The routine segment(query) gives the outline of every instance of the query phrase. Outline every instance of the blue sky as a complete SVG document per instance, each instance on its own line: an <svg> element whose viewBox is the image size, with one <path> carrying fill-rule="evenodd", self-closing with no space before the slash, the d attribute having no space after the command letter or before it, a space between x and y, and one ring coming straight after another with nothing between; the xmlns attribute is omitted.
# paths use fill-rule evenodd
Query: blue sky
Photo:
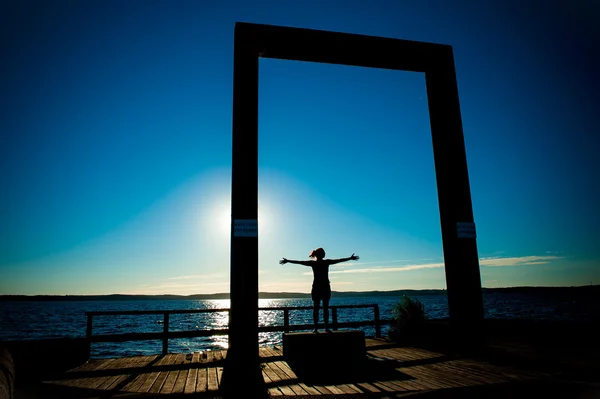
<svg viewBox="0 0 600 399"><path fill-rule="evenodd" d="M454 2L436 1L404 2L364 1L324 2L312 0L299 2L191 1L8 1L0 6L1 67L0 84L0 294L212 293L229 291L229 243L233 46L234 23L239 21L335 31L450 44L454 50L483 284L487 287L581 285L600 282L600 172L597 106L600 87L592 72L600 68L596 22L600 12L592 2ZM309 268L278 264L279 258L305 259L315 247L324 247L331 258L360 254L360 261L331 267L332 289L340 291L446 288L424 74L268 59L261 59L259 77L259 210L260 290L309 292L312 278Z"/></svg>

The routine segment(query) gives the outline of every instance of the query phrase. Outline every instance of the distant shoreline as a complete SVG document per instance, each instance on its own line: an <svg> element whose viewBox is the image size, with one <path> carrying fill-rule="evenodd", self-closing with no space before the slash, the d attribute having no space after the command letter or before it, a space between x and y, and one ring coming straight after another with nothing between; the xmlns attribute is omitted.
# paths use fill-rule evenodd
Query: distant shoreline
<svg viewBox="0 0 600 399"><path fill-rule="evenodd" d="M229 293L217 293L215 294L175 295L135 295L119 294L97 295L0 295L0 302L19 301L113 301L136 300L206 300L229 299ZM557 287L534 287L530 286L498 288L482 288L483 293L512 293L558 295L600 295L600 285L587 285L585 286ZM446 295L446 289L432 289L418 290L404 289L406 290L382 291L332 291L332 298L357 297L400 297L404 295L412 296L433 295ZM283 299L310 298L310 293L286 292L259 292L259 299Z"/></svg>

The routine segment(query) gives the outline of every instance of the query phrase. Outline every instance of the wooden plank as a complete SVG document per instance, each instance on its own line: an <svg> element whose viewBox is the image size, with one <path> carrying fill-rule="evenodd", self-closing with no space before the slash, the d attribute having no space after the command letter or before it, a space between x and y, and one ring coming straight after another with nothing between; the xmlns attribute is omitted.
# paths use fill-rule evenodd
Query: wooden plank
<svg viewBox="0 0 600 399"><path fill-rule="evenodd" d="M179 370L172 370L170 371L169 371L163 385L160 390L160 393L171 393L173 389L179 373Z"/></svg>
<svg viewBox="0 0 600 399"><path fill-rule="evenodd" d="M501 383L513 380L514 379L509 373L509 376L505 375L500 368L489 365L486 368L486 364L479 364L471 362L458 360L447 362L444 365L455 370L458 372L462 372L477 376L489 383Z"/></svg>
<svg viewBox="0 0 600 399"><path fill-rule="evenodd" d="M216 366L217 374L217 383L219 387L221 386L223 370L223 367L219 366L217 368Z"/></svg>
<svg viewBox="0 0 600 399"><path fill-rule="evenodd" d="M371 393L378 393L382 391L375 386L369 383L364 382L356 383L356 385L361 388L364 392Z"/></svg>
<svg viewBox="0 0 600 399"><path fill-rule="evenodd" d="M186 382L190 373L190 369L188 368L180 370L178 376L176 380L173 388L171 392L174 393L183 393Z"/></svg>
<svg viewBox="0 0 600 399"><path fill-rule="evenodd" d="M139 359L140 358L133 356L135 357L126 357L122 358L123 362L119 363L119 368L133 368L137 367Z"/></svg>
<svg viewBox="0 0 600 399"><path fill-rule="evenodd" d="M439 378L438 374L437 374L426 368L422 366L413 366L409 367L405 367L398 370L411 377L418 381L423 385L427 386L431 388L449 388L456 387L456 385L449 383L444 380Z"/></svg>
<svg viewBox="0 0 600 399"><path fill-rule="evenodd" d="M82 365L79 366L68 371L67 370L67 374L71 373L72 372L76 372L92 370L108 361L108 362L118 360L118 358L109 358L107 359L91 359Z"/></svg>
<svg viewBox="0 0 600 399"><path fill-rule="evenodd" d="M131 392L136 392L148 377L148 375L144 373L141 373L142 367L138 367L145 363L146 365L144 357L132 357L126 359L121 365L125 367L130 368L134 370L131 374L131 378L127 379L127 383L120 390Z"/></svg>
<svg viewBox="0 0 600 399"><path fill-rule="evenodd" d="M291 396L295 396L296 395L294 391L288 386L286 385L279 385L278 387L280 391L281 391L283 395Z"/></svg>
<svg viewBox="0 0 600 399"><path fill-rule="evenodd" d="M286 375L287 379L296 380L298 379L297 375L294 372L287 363L287 362L282 361L279 361L275 362L271 362L274 364Z"/></svg>
<svg viewBox="0 0 600 399"><path fill-rule="evenodd" d="M109 377L90 377L78 378L67 385L71 386L75 386L79 388L95 389L103 383L108 382ZM101 359L101 361L92 363L88 367L80 368L76 371L86 372L90 372L93 374L94 371L110 369L114 364L118 363L123 359L117 358L112 358L108 359Z"/></svg>
<svg viewBox="0 0 600 399"><path fill-rule="evenodd" d="M395 392L395 389L391 388L385 384L382 383L378 381L377 382L373 382L371 383L383 392Z"/></svg>
<svg viewBox="0 0 600 399"><path fill-rule="evenodd" d="M158 359L159 355L155 354L157 355L143 356L141 360L141 367L147 367Z"/></svg>
<svg viewBox="0 0 600 399"><path fill-rule="evenodd" d="M441 353L421 348L412 347L408 348L405 348L411 351L410 352L425 359L430 358L442 357L446 357L447 356L442 353Z"/></svg>
<svg viewBox="0 0 600 399"><path fill-rule="evenodd" d="M345 394L351 394L362 393L361 391L356 388L352 388L350 385L346 384L337 384L336 387L337 388L341 390Z"/></svg>
<svg viewBox="0 0 600 399"><path fill-rule="evenodd" d="M461 386L447 376L436 373L422 366L417 367L404 368L402 371L416 379L410 380L410 384L433 389L456 388Z"/></svg>
<svg viewBox="0 0 600 399"><path fill-rule="evenodd" d="M413 382L415 380L398 380L400 381L395 381L395 385L396 385L409 391L413 392L418 391L422 391L423 387L419 384L417 384Z"/></svg>
<svg viewBox="0 0 600 399"><path fill-rule="evenodd" d="M283 396L284 394L276 387L270 387L272 388L268 388L268 392L269 396Z"/></svg>
<svg viewBox="0 0 600 399"><path fill-rule="evenodd" d="M168 376L168 372L163 371L158 373L158 375L151 387L149 388L147 392L150 393L159 393L161 390Z"/></svg>
<svg viewBox="0 0 600 399"><path fill-rule="evenodd" d="M149 356L140 357L137 365L140 370L144 370L144 372L139 379L130 385L130 390L134 392L147 392L147 391L156 379L157 375L151 371L151 367L148 366L154 362L154 364L158 364L165 359L158 359L159 355L153 355Z"/></svg>
<svg viewBox="0 0 600 399"><path fill-rule="evenodd" d="M442 378L444 378L457 384L461 384L464 386L469 386L481 384L482 382L480 379L476 378L472 375L465 374L460 370L456 368L452 368L443 363L437 364L430 364L422 367L431 373L436 374Z"/></svg>
<svg viewBox="0 0 600 399"><path fill-rule="evenodd" d="M140 373L138 374L132 374L133 378L133 379L126 384L122 389L122 390L130 392L138 392L138 391L146 380L149 377L150 373Z"/></svg>
<svg viewBox="0 0 600 399"><path fill-rule="evenodd" d="M275 357L279 355L272 349L273 348L266 346L268 347L265 347L259 348L263 350L266 355L267 353L267 357Z"/></svg>
<svg viewBox="0 0 600 399"><path fill-rule="evenodd" d="M289 381L290 377L285 373L277 366L276 362L268 362L268 367L279 377L279 381Z"/></svg>
<svg viewBox="0 0 600 399"><path fill-rule="evenodd" d="M125 361L123 365L136 371L133 372L131 381L128 382L121 390L132 392L138 392L141 387L149 376L150 374L147 369L143 368L151 362L150 357L140 356L141 357L130 358ZM142 373L141 371L144 370L148 372Z"/></svg>
<svg viewBox="0 0 600 399"><path fill-rule="evenodd" d="M279 377L277 376L270 370L265 366L262 370L263 379L267 385L267 386L272 383L279 381ZM267 388L269 396L282 396L284 395L282 391L276 386L274 387L269 387ZM267 370L269 371L267 374ZM274 378L275 380L272 379Z"/></svg>
<svg viewBox="0 0 600 399"><path fill-rule="evenodd" d="M159 393L168 375L168 371L161 371L156 378L152 385L147 392L152 393ZM172 354L167 354L160 359L157 363L157 365L168 365L171 360Z"/></svg>
<svg viewBox="0 0 600 399"><path fill-rule="evenodd" d="M354 384L344 384L348 389L356 393L363 393L363 391L358 387Z"/></svg>
<svg viewBox="0 0 600 399"><path fill-rule="evenodd" d="M289 388L297 395L307 395L307 391L304 390L303 387L298 384L298 378L295 374L287 364L287 363L281 361L273 362L273 364L279 368L286 376L286 379L294 382L289 384Z"/></svg>
<svg viewBox="0 0 600 399"><path fill-rule="evenodd" d="M138 392L150 392L152 387L156 385L158 379L160 384L164 383L164 379L166 378L166 372L162 372L165 374L165 377L160 380L159 381L160 371L151 371L147 376L147 378L142 382L138 388ZM171 355L167 355L159 357L162 355L156 355L153 360L155 360L160 357L156 363L155 362L153 366L159 367L163 365L168 365L170 361ZM161 387L159 386L154 388L156 390L151 392L159 392Z"/></svg>
<svg viewBox="0 0 600 399"><path fill-rule="evenodd" d="M418 380L421 384L433 389L453 388L454 385L447 382L428 372L423 368L414 366L409 368L403 368L402 372Z"/></svg>
<svg viewBox="0 0 600 399"><path fill-rule="evenodd" d="M107 383L108 380L110 380L110 376L99 376L93 377L87 377L77 385L81 388L93 389L97 389L101 385ZM119 359L106 359L106 361L97 363L94 367L86 371L96 371L109 369L112 364L118 363Z"/></svg>
<svg viewBox="0 0 600 399"><path fill-rule="evenodd" d="M107 391L117 390L117 389L121 390L121 384L124 384L126 380L132 376L129 374L121 374L117 376L116 377L105 389Z"/></svg>
<svg viewBox="0 0 600 399"><path fill-rule="evenodd" d="M450 362L445 362L439 367L446 369L451 373L461 375L470 380L478 382L482 384L488 384L501 383L506 382L506 379L497 377L490 373L483 374L475 370L470 369L467 367L461 367L457 365Z"/></svg>
<svg viewBox="0 0 600 399"><path fill-rule="evenodd" d="M402 392L407 391L407 389L401 385L400 385L396 383L400 381L398 380L385 380L381 381L377 381L380 383L385 385L394 390L394 392Z"/></svg>
<svg viewBox="0 0 600 399"><path fill-rule="evenodd" d="M269 363L264 363L265 366L262 371L263 371L264 374L266 374L271 382L277 382L281 380L281 379L271 368Z"/></svg>
<svg viewBox="0 0 600 399"><path fill-rule="evenodd" d="M455 387L466 387L476 385L472 380L470 381L459 375L453 373L446 368L442 368L434 364L422 365L423 370L427 372L435 378L450 383Z"/></svg>
<svg viewBox="0 0 600 399"><path fill-rule="evenodd" d="M186 359L186 355L188 354L182 353L178 353L180 354L176 354L175 358L173 360L173 364L177 365L181 365L187 363Z"/></svg>
<svg viewBox="0 0 600 399"><path fill-rule="evenodd" d="M111 376L106 378L97 388L99 390L108 390L109 388L110 387L114 385L115 381L119 379L122 375L120 374L116 374L118 375Z"/></svg>
<svg viewBox="0 0 600 399"><path fill-rule="evenodd" d="M152 386L153 386L157 379L160 373L161 372L155 371L154 372L150 372L147 377L144 381L139 387L138 391L141 392L148 392Z"/></svg>
<svg viewBox="0 0 600 399"><path fill-rule="evenodd" d="M270 347L273 351L276 356L281 356L283 355L283 351L282 346L272 346L274 347Z"/></svg>
<svg viewBox="0 0 600 399"><path fill-rule="evenodd" d="M303 382L299 382L298 386L299 384L309 395L318 396L316 395L321 395L321 392L311 386L309 386Z"/></svg>
<svg viewBox="0 0 600 399"><path fill-rule="evenodd" d="M333 393L328 389L324 386L320 385L313 385L313 388L317 390L323 395L332 395Z"/></svg>
<svg viewBox="0 0 600 399"><path fill-rule="evenodd" d="M207 372L208 374L208 367L198 368L198 373L197 377L196 386L195 392L199 393L202 392L206 392L207 390L208 378Z"/></svg>
<svg viewBox="0 0 600 399"><path fill-rule="evenodd" d="M259 350L259 357L261 360L266 358L271 357L270 353L266 347L260 347Z"/></svg>
<svg viewBox="0 0 600 399"><path fill-rule="evenodd" d="M214 391L218 390L217 376L217 372L216 367L210 367L207 369L208 373L208 391Z"/></svg>
<svg viewBox="0 0 600 399"><path fill-rule="evenodd" d="M51 382L56 384L73 387L85 387L91 383L94 383L98 377L76 378L68 378L74 374L80 372L86 372L93 371L99 368L106 367L112 362L118 361L120 358L110 358L108 359L103 359L91 360L80 366L74 369L67 371L65 375L66 379Z"/></svg>
<svg viewBox="0 0 600 399"><path fill-rule="evenodd" d="M264 370L268 375L270 379L274 382L284 382L288 379L286 375L276 366L271 363L266 363ZM283 393L281 394L293 396L296 395L292 389L285 385L278 385L278 389Z"/></svg>
<svg viewBox="0 0 600 399"><path fill-rule="evenodd" d="M184 389L184 393L188 394L190 393L194 393L195 391L198 374L198 369L196 366L196 362L191 363L194 365L189 371L185 384Z"/></svg>

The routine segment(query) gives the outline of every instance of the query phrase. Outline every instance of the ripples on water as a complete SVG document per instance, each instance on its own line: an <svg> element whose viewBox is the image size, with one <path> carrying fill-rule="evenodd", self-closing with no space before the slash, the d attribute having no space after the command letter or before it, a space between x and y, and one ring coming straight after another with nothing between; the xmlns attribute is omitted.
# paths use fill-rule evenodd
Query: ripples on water
<svg viewBox="0 0 600 399"><path fill-rule="evenodd" d="M229 300L133 300L127 301L7 302L0 302L0 340L78 337L85 337L86 325L85 311L166 310L212 309L229 307ZM484 294L485 317L502 318L567 319L572 318L584 319L591 317L581 306L568 300L556 301L525 295L497 293ZM94 316L93 335L139 332L162 332L163 315L114 316ZM92 345L92 357L132 356L161 353L163 342L156 340L119 343L96 343ZM228 312L216 313L170 314L169 331L227 328ZM187 352L227 348L227 336L169 339L169 352ZM331 305L379 304L382 319L391 318L393 306L398 302L398 297L364 297L360 298L333 298ZM448 318L447 296L443 295L424 295L416 297L422 302L429 317L433 319ZM373 308L359 309L338 309L338 322L373 320ZM307 299L260 299L259 307L312 306L312 300ZM283 325L283 311L260 311L259 326ZM312 310L290 311L290 324L312 324ZM281 332L259 333L259 345L270 345L281 344ZM374 326L361 328L367 336L375 336ZM382 326L383 335L387 335L387 326Z"/></svg>

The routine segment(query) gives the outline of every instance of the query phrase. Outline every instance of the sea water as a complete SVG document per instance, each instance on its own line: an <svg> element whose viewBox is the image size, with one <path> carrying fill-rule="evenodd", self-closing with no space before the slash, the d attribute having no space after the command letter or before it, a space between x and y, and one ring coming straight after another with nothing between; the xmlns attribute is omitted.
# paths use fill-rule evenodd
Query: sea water
<svg viewBox="0 0 600 399"><path fill-rule="evenodd" d="M171 310L212 309L229 308L229 300L191 300L127 300L93 301L0 301L0 340L17 340L74 337L84 337L86 333L86 311ZM577 320L594 318L589 311L568 299L511 293L495 293L484 293L485 316L489 318L511 318ZM137 332L163 332L163 314L151 315L111 316L95 316L93 320L93 334L121 334ZM228 312L216 313L170 314L169 331L228 328ZM92 348L92 357L108 357L142 355L160 353L163 345L160 340L116 343L93 343ZM187 352L227 348L227 335L169 340L169 352ZM369 297L354 297L332 298L331 305L353 305L378 304L381 319L392 319L392 308L399 302L399 297L373 296ZM427 316L432 319L443 319L449 316L446 294L414 296L423 303ZM374 320L373 308L338 309L338 322ZM259 299L259 307L288 307L313 306L310 298L294 299ZM259 316L259 326L283 325L283 311L260 311ZM312 310L290 311L290 324L312 324ZM276 345L281 343L282 332L259 333L259 345ZM375 336L374 326L361 328L367 336ZM383 335L387 335L387 326L382 326Z"/></svg>

